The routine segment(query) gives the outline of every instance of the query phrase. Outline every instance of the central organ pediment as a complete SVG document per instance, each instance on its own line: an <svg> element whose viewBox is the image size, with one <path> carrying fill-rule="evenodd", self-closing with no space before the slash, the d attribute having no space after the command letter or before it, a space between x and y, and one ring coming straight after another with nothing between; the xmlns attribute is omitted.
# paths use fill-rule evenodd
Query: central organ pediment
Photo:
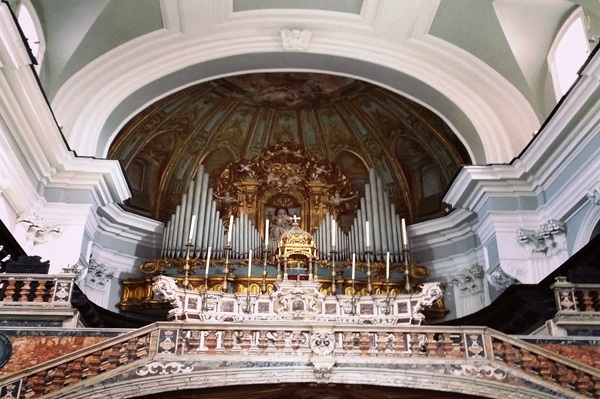
<svg viewBox="0 0 600 399"><path fill-rule="evenodd" d="M218 202L221 215L238 217L242 213L248 214L251 220L255 220L258 227L263 225L257 221L273 220L272 228L279 226L278 220L286 217L301 216L300 226L308 231L315 230L328 213L339 218L354 215L358 205L358 192L351 182L342 172L338 166L326 161L318 161L302 147L293 143L281 143L266 148L257 156L251 159L244 159L231 163L223 172L215 184L214 194ZM278 239L281 234L276 234L274 241ZM265 235L264 229L260 232Z"/></svg>

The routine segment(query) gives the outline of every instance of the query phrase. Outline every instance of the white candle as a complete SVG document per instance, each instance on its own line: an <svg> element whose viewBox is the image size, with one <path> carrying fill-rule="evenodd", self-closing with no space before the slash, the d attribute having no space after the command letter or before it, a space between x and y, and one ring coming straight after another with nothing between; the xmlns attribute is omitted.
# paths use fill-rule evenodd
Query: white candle
<svg viewBox="0 0 600 399"><path fill-rule="evenodd" d="M355 253L353 253L352 262L352 280L356 279L355 278L355 271L356 261L356 257Z"/></svg>
<svg viewBox="0 0 600 399"><path fill-rule="evenodd" d="M266 249L268 247L269 239L269 224L270 220L268 219L266 219L265 228L265 242L264 244Z"/></svg>
<svg viewBox="0 0 600 399"><path fill-rule="evenodd" d="M401 219L402 238L402 243L405 248L408 244L407 234L406 227L406 223L404 218Z"/></svg>
<svg viewBox="0 0 600 399"><path fill-rule="evenodd" d="M233 215L230 215L229 226L227 240L227 245L229 246L231 245L233 229Z"/></svg>
<svg viewBox="0 0 600 399"><path fill-rule="evenodd" d="M252 277L251 276L252 260L252 250L249 250L249 254L248 271L248 278Z"/></svg>
<svg viewBox="0 0 600 399"><path fill-rule="evenodd" d="M390 279L389 278L390 266L390 254L391 253L387 252L386 259L386 280Z"/></svg>
<svg viewBox="0 0 600 399"><path fill-rule="evenodd" d="M205 277L208 277L209 270L209 266L211 254L211 247L208 247L206 262Z"/></svg>
<svg viewBox="0 0 600 399"><path fill-rule="evenodd" d="M193 215L191 221L190 229L189 234L189 242L192 242L193 238L194 238L196 221L196 215Z"/></svg>
<svg viewBox="0 0 600 399"><path fill-rule="evenodd" d="M365 244L368 249L370 246L370 234L369 225L369 221L366 221L365 224L366 224L365 237Z"/></svg>
<svg viewBox="0 0 600 399"><path fill-rule="evenodd" d="M334 249L336 245L336 223L335 219L332 219L331 224L331 245L332 249Z"/></svg>

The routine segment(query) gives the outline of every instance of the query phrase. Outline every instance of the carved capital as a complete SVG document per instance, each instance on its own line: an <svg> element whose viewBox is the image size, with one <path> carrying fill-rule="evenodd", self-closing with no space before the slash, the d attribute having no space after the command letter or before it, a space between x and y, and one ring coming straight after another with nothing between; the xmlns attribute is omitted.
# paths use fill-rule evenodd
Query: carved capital
<svg viewBox="0 0 600 399"><path fill-rule="evenodd" d="M476 264L467 269L464 270L453 278L450 283L455 285L460 291L461 295L466 296L475 294L483 291L483 283L484 271L481 266Z"/></svg>
<svg viewBox="0 0 600 399"><path fill-rule="evenodd" d="M62 225L58 224L54 225L48 225L35 211L31 211L19 215L16 221L25 227L27 240L33 242L33 246L46 243L50 237L60 236L62 233Z"/></svg>
<svg viewBox="0 0 600 399"><path fill-rule="evenodd" d="M548 256L554 255L564 249L564 246L566 238L566 227L562 221L558 220L549 220L540 226L540 230L535 231L526 229L520 229L517 233L517 240L519 244L530 249L532 253L542 253Z"/></svg>

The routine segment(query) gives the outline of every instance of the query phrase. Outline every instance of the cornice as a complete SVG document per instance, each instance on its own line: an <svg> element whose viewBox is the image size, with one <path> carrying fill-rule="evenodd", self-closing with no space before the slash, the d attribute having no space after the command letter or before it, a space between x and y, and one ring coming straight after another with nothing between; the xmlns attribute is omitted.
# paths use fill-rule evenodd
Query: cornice
<svg viewBox="0 0 600 399"><path fill-rule="evenodd" d="M347 29L335 31L318 24L307 27L312 31L310 46L302 54L310 68L298 66L296 70L317 71L355 77L381 85L427 106L443 117L468 144L478 140L485 141L484 148L477 148L471 153L476 162L507 162L525 145L530 132L540 124L531 107L519 92L502 76L480 60L435 38L423 34L423 28L415 28L416 36L392 40L388 38ZM111 114L126 102L136 101L136 106L129 105L128 115L119 115L126 119L160 97L198 82L233 74L260 70L250 68L248 62L231 60L221 74L209 76L192 75L191 67L202 63L251 54L256 57L264 56L262 71L287 70L278 66L277 58L284 54L279 31L289 25L279 20L253 20L252 25L234 25L235 29L225 30L216 27L199 40L197 35L159 31L134 40L102 56L84 68L63 85L53 101L69 142L80 154L104 156L110 141L125 120L105 131ZM396 87L386 86L381 77L368 70L368 64L388 68L390 73L398 73L398 79L392 79ZM339 62L317 65L323 57L360 60L365 63L362 71L355 65L346 69L339 67ZM148 89L159 80L161 88ZM412 82L400 78L404 74L411 76ZM448 110L449 104L458 108L460 112ZM462 61L467 56L470 62Z"/></svg>

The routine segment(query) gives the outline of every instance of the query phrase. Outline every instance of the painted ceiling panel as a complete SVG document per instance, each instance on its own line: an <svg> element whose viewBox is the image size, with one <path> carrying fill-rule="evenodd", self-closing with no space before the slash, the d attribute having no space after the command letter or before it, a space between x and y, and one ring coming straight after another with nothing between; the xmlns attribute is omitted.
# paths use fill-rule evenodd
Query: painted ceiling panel
<svg viewBox="0 0 600 399"><path fill-rule="evenodd" d="M471 163L465 151L445 124L429 110L403 97L362 81L329 75L302 73L262 73L225 78L193 86L161 99L130 120L115 139L108 157L121 160L134 187L140 187L128 204L130 210L162 220L170 216L174 209L173 194L185 189L201 161L213 180L217 179L230 162L253 158L267 147L287 143L302 145L315 160L337 164L347 176L351 176L357 190L361 193L368 178L368 168L375 168L389 190L398 209L408 212L426 209L417 205L422 201L424 169L434 169L433 176L442 179L433 186L443 188L460 165ZM436 206L428 206L428 212L410 215L411 220L425 220L443 214L443 204L438 200ZM159 188L151 182L161 181Z"/></svg>

